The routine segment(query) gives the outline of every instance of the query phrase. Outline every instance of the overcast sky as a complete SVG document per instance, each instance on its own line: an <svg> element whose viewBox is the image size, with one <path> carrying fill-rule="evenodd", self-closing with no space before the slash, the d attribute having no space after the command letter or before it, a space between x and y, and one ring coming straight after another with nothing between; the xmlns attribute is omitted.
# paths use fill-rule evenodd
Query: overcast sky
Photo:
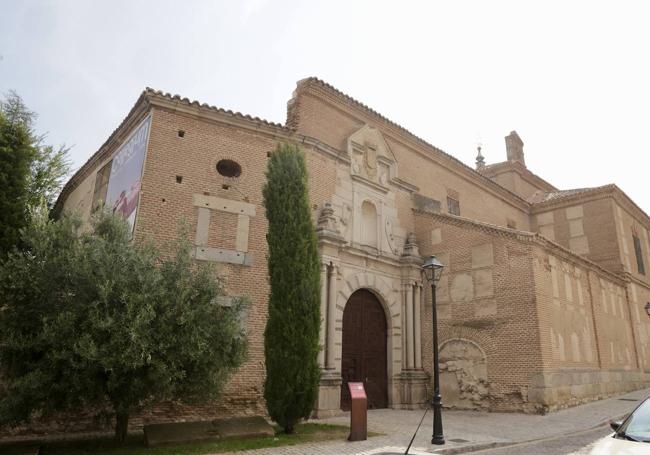
<svg viewBox="0 0 650 455"><path fill-rule="evenodd" d="M106 140L130 109L143 89L147 86L284 124L286 107L297 80L315 75L473 167L477 142L482 142L487 164L505 160L504 136L515 129L523 139L528 168L561 189L617 183L644 210L650 213L650 193L647 189L650 144L650 2L546 1L423 1L208 1L32 1L0 0L0 93L14 89L39 116L38 130L49 133L49 143L73 145L72 156L76 169Z"/></svg>

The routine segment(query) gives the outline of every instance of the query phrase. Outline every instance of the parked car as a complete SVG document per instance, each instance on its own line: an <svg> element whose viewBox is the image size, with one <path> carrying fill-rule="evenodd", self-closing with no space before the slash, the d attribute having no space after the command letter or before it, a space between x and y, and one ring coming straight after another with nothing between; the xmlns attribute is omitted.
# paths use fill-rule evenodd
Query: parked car
<svg viewBox="0 0 650 455"><path fill-rule="evenodd" d="M650 454L650 398L647 398L629 415L623 421L611 422L610 425L615 432L611 435L598 441L591 451L589 455L623 455Z"/></svg>

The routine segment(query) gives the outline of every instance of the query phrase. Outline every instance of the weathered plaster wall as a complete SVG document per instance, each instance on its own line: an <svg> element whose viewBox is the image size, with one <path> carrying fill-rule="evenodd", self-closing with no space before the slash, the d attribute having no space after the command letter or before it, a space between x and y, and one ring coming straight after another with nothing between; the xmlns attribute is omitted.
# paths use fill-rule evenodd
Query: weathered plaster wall
<svg viewBox="0 0 650 455"><path fill-rule="evenodd" d="M612 271L620 271L619 244L617 238L612 198L607 197L570 204L565 204L559 207L551 207L547 210L537 212L531 216L533 230L545 237L583 256Z"/></svg>
<svg viewBox="0 0 650 455"><path fill-rule="evenodd" d="M437 305L440 330L443 387L446 404L462 408L536 411L535 403L530 402L528 395L531 376L542 371L542 361L534 289L521 284L533 282L531 246L518 241L516 232L473 223L446 216L416 213L416 232L422 255L435 254L446 266L437 288ZM431 292L425 292L422 329L423 339L423 352L431 353ZM432 359L424 356L425 370L431 371Z"/></svg>
<svg viewBox="0 0 650 455"><path fill-rule="evenodd" d="M544 365L544 372L532 378L531 396L547 409L552 410L644 387L650 379L641 369L637 352L648 348L645 341L640 338L637 333L645 330L650 321L635 319L637 304L627 295L625 282L620 278L560 250L554 252L539 246L534 249L535 290L538 308Z"/></svg>
<svg viewBox="0 0 650 455"><path fill-rule="evenodd" d="M650 285L650 235L647 224L637 216L635 216L623 206L614 200L613 205L614 216L616 228L611 231L616 233L616 237L620 246L619 250L620 256L620 262L624 271L629 273L635 278L649 285ZM633 239L633 235L639 238L643 263L645 267L644 273L640 273L638 267Z"/></svg>

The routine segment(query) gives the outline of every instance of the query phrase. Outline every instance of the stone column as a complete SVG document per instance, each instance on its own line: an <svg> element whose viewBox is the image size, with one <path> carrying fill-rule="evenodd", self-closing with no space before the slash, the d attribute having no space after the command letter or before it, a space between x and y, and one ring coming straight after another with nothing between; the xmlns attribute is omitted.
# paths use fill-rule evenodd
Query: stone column
<svg viewBox="0 0 650 455"><path fill-rule="evenodd" d="M326 362L326 368L331 370L335 368L335 341L336 309L337 285L338 268L337 265L332 264L329 268L329 286L327 310L327 339Z"/></svg>
<svg viewBox="0 0 650 455"><path fill-rule="evenodd" d="M414 365L414 350L413 341L414 337L413 316L413 287L411 283L406 285L406 365L407 369L413 369Z"/></svg>
<svg viewBox="0 0 650 455"><path fill-rule="evenodd" d="M415 359L415 369L422 369L422 360L421 337L421 285L416 283L414 289L414 327Z"/></svg>
<svg viewBox="0 0 650 455"><path fill-rule="evenodd" d="M320 320L319 343L320 348L318 356L318 364L322 370L325 366L326 335L327 327L327 307L328 277L328 268L326 264L322 262L321 267L321 290L320 313Z"/></svg>

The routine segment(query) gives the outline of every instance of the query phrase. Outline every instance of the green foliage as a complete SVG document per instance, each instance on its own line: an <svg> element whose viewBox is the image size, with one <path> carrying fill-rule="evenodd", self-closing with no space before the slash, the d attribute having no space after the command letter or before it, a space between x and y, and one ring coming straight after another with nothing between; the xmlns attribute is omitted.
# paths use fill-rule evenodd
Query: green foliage
<svg viewBox="0 0 650 455"><path fill-rule="evenodd" d="M37 211L48 210L52 207L70 169L68 158L69 149L64 146L57 148L43 143L46 136L36 134L33 127L37 115L27 108L20 97L14 92L9 92L0 103L0 211L2 218L0 225L0 258L18 244L20 236L19 231L28 224L32 212Z"/></svg>
<svg viewBox="0 0 650 455"><path fill-rule="evenodd" d="M317 362L320 313L320 270L316 235L311 217L307 183L308 177L303 153L294 145L278 145L268 162L267 179L263 192L268 228L267 239L269 251L268 264L271 291L268 307L268 319L265 332L266 381L264 394L269 414L289 434L300 419L310 416L317 394L320 372Z"/></svg>
<svg viewBox="0 0 650 455"><path fill-rule="evenodd" d="M31 131L26 123L21 109L22 103L16 95L12 94L5 101L0 103L0 258L18 244L20 237L20 230L27 225L29 212L27 206L29 199L30 166L35 154L32 144Z"/></svg>
<svg viewBox="0 0 650 455"><path fill-rule="evenodd" d="M229 307L216 303L223 290L211 267L193 263L186 234L181 236L171 257L163 257L151 243L131 243L129 225L122 218L99 212L91 232L83 232L78 218L64 216L59 222L50 220L41 212L24 232L25 251L11 253L0 265L0 363L5 390L0 392L0 424L17 424L28 421L34 412L45 414L91 406L102 411L109 409L117 416L116 436L119 441L125 437L129 414L142 407L170 399L192 400L216 398L229 373L243 362L246 344L239 322L244 302L236 301Z"/></svg>
<svg viewBox="0 0 650 455"><path fill-rule="evenodd" d="M42 145L43 137L39 137L35 147L35 153L34 158L31 164L29 186L29 190L30 198L28 202L30 207L38 207L44 204L48 210L52 209L60 191L70 170L70 163L68 159L69 148L62 146L56 148L50 145Z"/></svg>

